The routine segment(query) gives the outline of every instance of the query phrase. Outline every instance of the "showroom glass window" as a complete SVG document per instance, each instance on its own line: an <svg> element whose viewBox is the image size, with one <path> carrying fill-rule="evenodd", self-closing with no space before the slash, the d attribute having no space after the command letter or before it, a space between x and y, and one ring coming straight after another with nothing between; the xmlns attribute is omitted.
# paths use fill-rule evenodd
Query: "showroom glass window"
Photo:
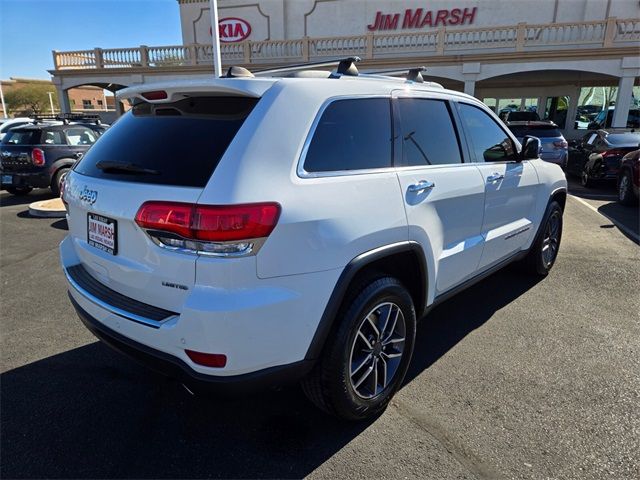
<svg viewBox="0 0 640 480"><path fill-rule="evenodd" d="M470 141L477 162L487 161L486 162L515 160L517 156L514 144L511 139L507 134L494 120L494 119L481 109L471 105L460 103L460 114Z"/></svg>
<svg viewBox="0 0 640 480"><path fill-rule="evenodd" d="M403 165L408 166L419 166L453 164L458 164L462 162L458 137L453 124L448 106L445 101L419 98L398 98L398 104L402 129L403 147Z"/></svg>
<svg viewBox="0 0 640 480"><path fill-rule="evenodd" d="M385 168L391 166L392 144L390 102L388 98L339 99L330 103L324 111L316 127L305 157L304 168L305 172L325 172Z"/></svg>

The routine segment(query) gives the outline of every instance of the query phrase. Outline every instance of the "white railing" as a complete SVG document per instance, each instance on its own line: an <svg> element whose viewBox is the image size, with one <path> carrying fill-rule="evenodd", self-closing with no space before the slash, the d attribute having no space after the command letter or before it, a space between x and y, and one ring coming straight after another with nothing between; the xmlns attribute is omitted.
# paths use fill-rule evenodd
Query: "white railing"
<svg viewBox="0 0 640 480"><path fill-rule="evenodd" d="M523 23L513 26L488 27L468 29L441 29L418 32L402 32L390 34L313 38L305 37L301 39L289 40L250 41L222 44L221 53L224 64L258 64L300 62L355 55L368 59L410 56L464 55L482 52L522 52L555 48L607 48L640 46L640 19L617 19L612 17L605 20L598 21L542 24L537 25ZM165 68L212 64L212 45L193 44L188 45L84 50L63 52L53 51L55 70L133 68Z"/></svg>

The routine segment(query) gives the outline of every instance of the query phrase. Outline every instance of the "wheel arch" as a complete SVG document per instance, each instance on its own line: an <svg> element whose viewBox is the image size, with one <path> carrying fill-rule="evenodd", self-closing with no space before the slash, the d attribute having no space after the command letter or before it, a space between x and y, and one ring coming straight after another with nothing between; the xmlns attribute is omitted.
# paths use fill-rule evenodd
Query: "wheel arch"
<svg viewBox="0 0 640 480"><path fill-rule="evenodd" d="M333 290L307 352L305 360L314 360L319 358L326 342L336 325L335 320L345 300L349 298L352 287L363 286L378 277L383 276L392 276L401 281L412 297L418 318L422 316L426 309L428 281L427 270L427 264L424 252L418 242L406 241L380 247L361 254L351 260L343 270Z"/></svg>
<svg viewBox="0 0 640 480"><path fill-rule="evenodd" d="M559 203L563 211L564 211L566 204L567 194L567 190L564 188L560 188L553 191L550 197L549 202L556 201Z"/></svg>

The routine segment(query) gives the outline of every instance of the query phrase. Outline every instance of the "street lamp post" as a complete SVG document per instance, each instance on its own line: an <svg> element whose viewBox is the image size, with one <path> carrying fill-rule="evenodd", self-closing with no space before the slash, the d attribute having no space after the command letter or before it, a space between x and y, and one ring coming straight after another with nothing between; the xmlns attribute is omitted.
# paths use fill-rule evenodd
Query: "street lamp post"
<svg viewBox="0 0 640 480"><path fill-rule="evenodd" d="M220 41L219 34L218 17L217 0L210 0L210 9L211 27L213 47L213 54L214 76L219 77L222 75L221 68L221 64Z"/></svg>
<svg viewBox="0 0 640 480"><path fill-rule="evenodd" d="M53 115L55 114L53 101L52 96L55 93L53 92L47 92L47 93L49 97L51 112L52 116Z"/></svg>
<svg viewBox="0 0 640 480"><path fill-rule="evenodd" d="M2 87L1 80L0 82L0 101L2 106L3 112L3 117L8 117L7 113L6 108Z"/></svg>

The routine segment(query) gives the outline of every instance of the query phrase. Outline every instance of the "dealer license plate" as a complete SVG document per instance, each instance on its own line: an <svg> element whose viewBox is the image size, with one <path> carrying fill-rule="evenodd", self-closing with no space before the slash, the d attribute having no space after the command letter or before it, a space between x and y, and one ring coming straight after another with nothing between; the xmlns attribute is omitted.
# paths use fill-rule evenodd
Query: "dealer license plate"
<svg viewBox="0 0 640 480"><path fill-rule="evenodd" d="M117 221L113 219L104 216L91 213L88 213L88 231L87 240L89 245L113 255L117 255Z"/></svg>

